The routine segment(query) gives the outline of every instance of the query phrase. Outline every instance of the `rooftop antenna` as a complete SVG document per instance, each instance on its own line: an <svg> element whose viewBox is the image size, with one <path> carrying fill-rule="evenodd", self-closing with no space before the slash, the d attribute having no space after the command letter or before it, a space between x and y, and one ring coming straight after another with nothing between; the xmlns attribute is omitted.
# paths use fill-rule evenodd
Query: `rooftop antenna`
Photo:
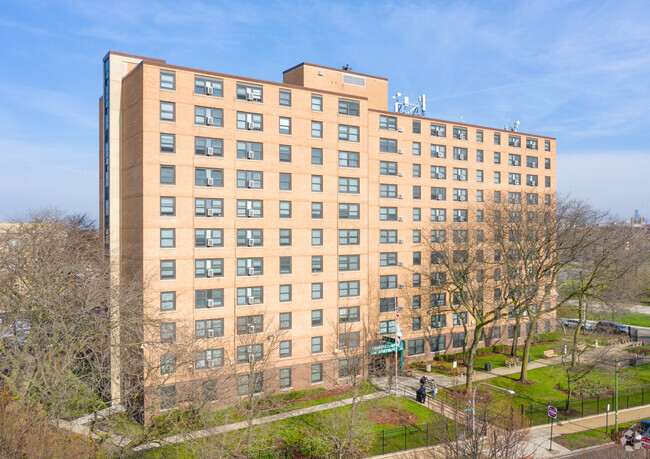
<svg viewBox="0 0 650 459"><path fill-rule="evenodd" d="M418 103L410 103L410 100L408 96L404 96L403 102L400 102L399 98L403 95L399 92L391 98L395 101L394 106L394 111L397 113L401 113L409 115L420 116L424 116L426 109L426 98L425 93L418 97Z"/></svg>
<svg viewBox="0 0 650 459"><path fill-rule="evenodd" d="M509 127L506 126L504 129L506 130L509 130L513 132L516 132L520 124L520 121L516 121Z"/></svg>
<svg viewBox="0 0 650 459"><path fill-rule="evenodd" d="M349 65L350 64L346 64L342 66L342 70L349 71L353 70L352 69Z"/></svg>
<svg viewBox="0 0 650 459"><path fill-rule="evenodd" d="M460 123L463 123L463 115L460 115Z"/></svg>

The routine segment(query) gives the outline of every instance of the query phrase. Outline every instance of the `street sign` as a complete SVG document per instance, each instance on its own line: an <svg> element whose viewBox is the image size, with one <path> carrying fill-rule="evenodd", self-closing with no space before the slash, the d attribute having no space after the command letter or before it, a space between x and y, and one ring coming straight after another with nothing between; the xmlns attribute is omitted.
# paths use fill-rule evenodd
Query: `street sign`
<svg viewBox="0 0 650 459"><path fill-rule="evenodd" d="M641 438L641 446L645 449L647 450L650 449L650 438L645 436Z"/></svg>
<svg viewBox="0 0 650 459"><path fill-rule="evenodd" d="M549 406L548 409L548 416L554 419L556 419L557 415L557 410L555 407L551 406Z"/></svg>

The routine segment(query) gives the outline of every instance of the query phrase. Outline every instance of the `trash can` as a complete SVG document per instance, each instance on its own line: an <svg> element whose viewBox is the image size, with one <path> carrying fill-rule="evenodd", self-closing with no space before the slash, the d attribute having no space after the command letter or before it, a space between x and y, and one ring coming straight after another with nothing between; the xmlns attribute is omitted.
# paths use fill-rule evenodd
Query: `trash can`
<svg viewBox="0 0 650 459"><path fill-rule="evenodd" d="M531 355L529 355L528 358L528 362L530 363L532 359L531 360Z"/></svg>
<svg viewBox="0 0 650 459"><path fill-rule="evenodd" d="M431 363L426 363L425 366L425 371L427 372L431 372Z"/></svg>
<svg viewBox="0 0 650 459"><path fill-rule="evenodd" d="M487 371L491 371L492 369L492 363L490 362L486 362L484 365L484 370Z"/></svg>

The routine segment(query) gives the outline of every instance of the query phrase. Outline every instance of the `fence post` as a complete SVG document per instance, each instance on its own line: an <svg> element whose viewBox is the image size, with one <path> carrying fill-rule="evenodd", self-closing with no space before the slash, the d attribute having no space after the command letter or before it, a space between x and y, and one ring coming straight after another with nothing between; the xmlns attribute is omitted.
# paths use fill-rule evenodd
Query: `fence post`
<svg viewBox="0 0 650 459"><path fill-rule="evenodd" d="M600 396L601 395L597 394L597 409L596 414L599 414L599 404Z"/></svg>
<svg viewBox="0 0 650 459"><path fill-rule="evenodd" d="M629 388L625 391L627 392L626 396L627 394L626 408L629 408Z"/></svg>
<svg viewBox="0 0 650 459"><path fill-rule="evenodd" d="M405 428L404 437L404 449L406 452L407 448L407 427L405 424L404 430Z"/></svg>
<svg viewBox="0 0 650 459"><path fill-rule="evenodd" d="M385 454L385 430L382 429L382 454Z"/></svg>
<svg viewBox="0 0 650 459"><path fill-rule="evenodd" d="M426 426L426 445L429 446L429 427L430 423L427 423Z"/></svg>
<svg viewBox="0 0 650 459"><path fill-rule="evenodd" d="M581 417L584 417L584 395L582 395L581 402Z"/></svg>

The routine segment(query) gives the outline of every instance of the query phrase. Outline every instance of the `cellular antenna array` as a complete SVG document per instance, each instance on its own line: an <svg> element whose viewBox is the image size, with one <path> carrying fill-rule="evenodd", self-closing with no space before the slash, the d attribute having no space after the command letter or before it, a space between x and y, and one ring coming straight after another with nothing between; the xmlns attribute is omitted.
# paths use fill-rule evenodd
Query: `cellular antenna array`
<svg viewBox="0 0 650 459"><path fill-rule="evenodd" d="M403 95L399 92L391 98L395 101L394 106L394 112L401 113L409 115L424 116L426 109L426 98L424 93L418 97L418 103L411 104L408 96L404 96L403 102L400 102L399 98Z"/></svg>

